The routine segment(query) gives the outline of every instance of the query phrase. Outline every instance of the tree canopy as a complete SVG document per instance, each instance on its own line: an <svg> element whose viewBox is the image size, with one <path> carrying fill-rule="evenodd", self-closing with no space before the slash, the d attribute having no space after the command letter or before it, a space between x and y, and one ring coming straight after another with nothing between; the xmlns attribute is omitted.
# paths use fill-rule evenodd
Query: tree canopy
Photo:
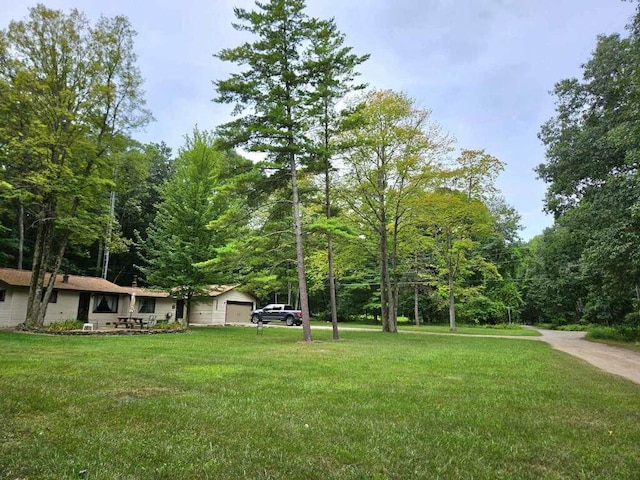
<svg viewBox="0 0 640 480"><path fill-rule="evenodd" d="M0 31L0 153L2 162L3 198L20 205L36 228L32 254L32 281L29 297L27 324L42 324L53 285L44 286L45 272L58 273L69 242L89 243L95 240L100 231L94 227L108 211L105 194L113 183L113 170L123 137L133 130L146 124L152 118L144 106L141 75L136 65L134 43L135 32L126 17L100 18L94 26L77 9L66 13L39 5L30 9L28 19L10 22L7 29Z"/></svg>
<svg viewBox="0 0 640 480"><path fill-rule="evenodd" d="M546 147L546 161L537 167L537 172L548 185L546 209L555 215L555 225L542 236L535 249L537 259L530 278L541 289L549 292L556 302L546 306L540 304L534 292L529 290L528 295L541 314L557 322L586 321L595 323L618 324L637 307L637 286L640 279L640 266L638 226L638 186L640 159L640 121L639 86L636 79L640 64L640 38L637 27L640 16L640 9L631 21L626 38L619 34L598 36L593 54L584 65L582 77L559 81L554 91L557 101L556 114L542 126L540 137Z"/></svg>

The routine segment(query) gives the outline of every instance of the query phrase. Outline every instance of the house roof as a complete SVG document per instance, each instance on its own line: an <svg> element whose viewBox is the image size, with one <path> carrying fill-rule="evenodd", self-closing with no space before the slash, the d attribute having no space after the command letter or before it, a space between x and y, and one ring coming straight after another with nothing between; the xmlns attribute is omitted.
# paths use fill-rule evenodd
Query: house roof
<svg viewBox="0 0 640 480"><path fill-rule="evenodd" d="M128 294L134 293L138 297L147 297L162 298L166 298L170 296L169 292L158 290L149 289L140 287L120 287L126 289Z"/></svg>
<svg viewBox="0 0 640 480"><path fill-rule="evenodd" d="M95 277L58 274L55 279L54 288L61 290L69 290L129 295L134 292L138 297L144 297L165 298L170 296L170 292L136 287L125 287L117 285L103 278ZM29 288L32 272L27 270L21 270L6 268L0 268L0 286L23 287ZM237 284L235 285L209 285L209 296L215 297L241 286ZM51 274L45 274L45 284L49 279Z"/></svg>
<svg viewBox="0 0 640 480"><path fill-rule="evenodd" d="M63 275L61 274L56 276L54 288L61 290L70 290L92 292L97 292L119 294L129 294L132 288L122 287L117 285L103 278L73 275ZM21 270L5 268L0 268L0 285L16 287L29 287L31 279L32 272L27 270ZM45 284L49 281L50 274L45 274Z"/></svg>
<svg viewBox="0 0 640 480"><path fill-rule="evenodd" d="M239 286L237 285L209 285L209 295L212 297L216 297L222 294L232 290Z"/></svg>
<svg viewBox="0 0 640 480"><path fill-rule="evenodd" d="M232 285L209 285L209 296L214 297L220 296L225 293L240 287L239 283ZM255 298L255 295L250 293L246 292L248 296L249 295Z"/></svg>

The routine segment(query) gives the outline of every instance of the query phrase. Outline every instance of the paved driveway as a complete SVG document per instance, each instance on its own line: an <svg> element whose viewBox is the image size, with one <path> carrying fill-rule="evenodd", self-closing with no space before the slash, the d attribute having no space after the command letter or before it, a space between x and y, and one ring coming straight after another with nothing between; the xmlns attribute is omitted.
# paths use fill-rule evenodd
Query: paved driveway
<svg viewBox="0 0 640 480"><path fill-rule="evenodd" d="M547 342L554 348L582 359L607 372L624 377L640 385L640 352L590 341L584 340L585 332L578 332L547 330L537 329L542 335L540 339Z"/></svg>

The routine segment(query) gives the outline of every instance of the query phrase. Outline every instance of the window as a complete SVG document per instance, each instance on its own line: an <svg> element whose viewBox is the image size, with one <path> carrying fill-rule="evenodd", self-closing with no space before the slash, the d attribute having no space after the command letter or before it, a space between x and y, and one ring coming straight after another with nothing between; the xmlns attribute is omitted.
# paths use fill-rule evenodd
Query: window
<svg viewBox="0 0 640 480"><path fill-rule="evenodd" d="M138 313L155 313L156 298L151 298L143 297L136 300L139 301Z"/></svg>
<svg viewBox="0 0 640 480"><path fill-rule="evenodd" d="M0 290L0 302L1 302L5 301L6 290Z"/></svg>
<svg viewBox="0 0 640 480"><path fill-rule="evenodd" d="M97 294L94 297L94 302L93 313L117 313L118 307L118 296L115 295Z"/></svg>
<svg viewBox="0 0 640 480"><path fill-rule="evenodd" d="M49 303L57 303L58 297L58 290L54 290L56 289L52 290L51 294L49 298ZM41 300L44 300L44 297L46 293L46 289L43 289L42 292Z"/></svg>

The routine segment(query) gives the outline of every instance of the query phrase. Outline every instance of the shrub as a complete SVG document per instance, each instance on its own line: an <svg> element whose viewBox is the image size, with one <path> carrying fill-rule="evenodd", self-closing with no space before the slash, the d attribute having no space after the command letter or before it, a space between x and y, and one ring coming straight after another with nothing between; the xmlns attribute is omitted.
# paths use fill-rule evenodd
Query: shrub
<svg viewBox="0 0 640 480"><path fill-rule="evenodd" d="M569 324L567 325L560 325L556 327L557 330L566 331L588 331L591 327L590 325L584 324Z"/></svg>
<svg viewBox="0 0 640 480"><path fill-rule="evenodd" d="M615 327L595 326L588 329L587 338L603 340L608 340L624 342L636 342L640 341L640 327Z"/></svg>
<svg viewBox="0 0 640 480"><path fill-rule="evenodd" d="M499 329L516 330L520 330L524 328L523 326L517 323L500 323L498 324L492 324L482 325L481 328L490 329Z"/></svg>
<svg viewBox="0 0 640 480"><path fill-rule="evenodd" d="M165 322L157 323L153 328L153 329L166 330L177 330L182 329L184 328L182 324L176 321L172 321L174 322Z"/></svg>
<svg viewBox="0 0 640 480"><path fill-rule="evenodd" d="M503 322L507 315L507 311L503 303L495 301L483 295L479 295L459 303L456 307L456 314L461 323L476 324L493 324Z"/></svg>
<svg viewBox="0 0 640 480"><path fill-rule="evenodd" d="M640 342L640 327L620 327L620 333L624 342Z"/></svg>
<svg viewBox="0 0 640 480"><path fill-rule="evenodd" d="M633 313L628 313L624 318L624 324L627 326L633 326L637 327L640 326L640 313L638 312L631 312Z"/></svg>
<svg viewBox="0 0 640 480"><path fill-rule="evenodd" d="M69 319L64 321L54 322L48 325L47 327L49 330L58 331L77 330L82 329L83 325L83 321Z"/></svg>
<svg viewBox="0 0 640 480"><path fill-rule="evenodd" d="M555 324L551 323L537 323L535 326L539 328L548 330L552 330L555 328Z"/></svg>

